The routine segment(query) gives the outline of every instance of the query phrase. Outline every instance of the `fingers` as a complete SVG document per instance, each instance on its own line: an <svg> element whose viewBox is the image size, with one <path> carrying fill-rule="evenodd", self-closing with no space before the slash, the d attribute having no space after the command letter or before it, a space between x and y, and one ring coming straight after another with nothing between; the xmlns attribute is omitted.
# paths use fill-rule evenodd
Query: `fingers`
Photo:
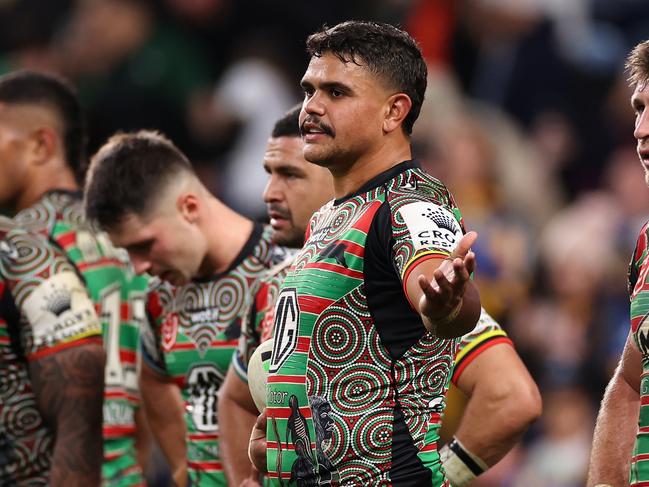
<svg viewBox="0 0 649 487"><path fill-rule="evenodd" d="M476 231L470 231L463 236L458 243L455 248L451 255L452 259L458 257L464 259L470 251L471 247L477 239L478 235Z"/></svg>

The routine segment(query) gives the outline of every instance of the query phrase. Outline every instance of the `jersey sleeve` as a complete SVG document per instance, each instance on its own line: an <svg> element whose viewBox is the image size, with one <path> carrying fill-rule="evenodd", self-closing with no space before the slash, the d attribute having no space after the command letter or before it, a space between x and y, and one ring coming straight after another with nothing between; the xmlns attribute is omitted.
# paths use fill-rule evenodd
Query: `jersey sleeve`
<svg viewBox="0 0 649 487"><path fill-rule="evenodd" d="M177 333L178 321L174 321L174 315L164 316L164 311L162 303L161 294L158 289L150 289L147 295L146 308L146 319L140 328L140 348L142 360L150 367L161 375L167 375L166 366L164 358L162 341L166 338L169 342L169 336Z"/></svg>
<svg viewBox="0 0 649 487"><path fill-rule="evenodd" d="M452 382L455 386L461 375L468 365L483 352L493 346L501 343L505 343L513 346L513 343L499 324L482 308L479 320L475 328L469 333L461 337L458 347L454 362L454 369L452 378Z"/></svg>
<svg viewBox="0 0 649 487"><path fill-rule="evenodd" d="M405 190L389 195L392 239L391 244L394 264L404 285L407 281L409 274L419 263L432 258L445 258L449 256L464 233L464 229L461 214L447 188L440 182L431 178L431 180L418 179L410 183L417 189Z"/></svg>
<svg viewBox="0 0 649 487"><path fill-rule="evenodd" d="M644 279L640 279L642 264L646 258L649 245L649 239L648 235L649 227L649 221L643 227L640 232L637 240L636 245L629 264L628 277L628 288L629 296L633 295L639 280L641 281L640 284L642 287Z"/></svg>
<svg viewBox="0 0 649 487"><path fill-rule="evenodd" d="M40 235L18 229L6 233L0 244L0 270L18 313L21 345L28 360L37 359L63 349L83 344L90 340L101 342L102 329L95 307L81 278L74 267L60 250Z"/></svg>
<svg viewBox="0 0 649 487"><path fill-rule="evenodd" d="M260 330L262 318L262 313L257 311L264 307L259 308L259 300L263 298L263 290L264 286L262 284L255 293L254 297L244 315L241 332L237 348L232 359L233 368L237 374L244 382L248 383L248 364L251 356L259 345L261 335Z"/></svg>

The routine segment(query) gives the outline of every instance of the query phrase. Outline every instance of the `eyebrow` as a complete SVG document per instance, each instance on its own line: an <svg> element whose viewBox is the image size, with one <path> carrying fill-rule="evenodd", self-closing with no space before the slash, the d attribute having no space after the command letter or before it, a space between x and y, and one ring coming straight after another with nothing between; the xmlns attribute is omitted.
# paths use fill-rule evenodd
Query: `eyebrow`
<svg viewBox="0 0 649 487"><path fill-rule="evenodd" d="M336 81L325 81L319 84L320 88L325 90L330 89L336 89L343 92L348 93L353 93L353 89L348 85L344 83ZM309 81L303 79L300 83L301 88L312 88L315 86Z"/></svg>

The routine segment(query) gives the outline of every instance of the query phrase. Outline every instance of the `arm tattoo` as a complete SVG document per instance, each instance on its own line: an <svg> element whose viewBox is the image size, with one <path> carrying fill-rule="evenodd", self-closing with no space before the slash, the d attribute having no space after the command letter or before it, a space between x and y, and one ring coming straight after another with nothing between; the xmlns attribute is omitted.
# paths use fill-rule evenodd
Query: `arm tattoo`
<svg viewBox="0 0 649 487"><path fill-rule="evenodd" d="M50 481L51 486L88 486L99 485L101 466L103 459L102 412L104 385L104 352L100 344L84 344L64 350L37 360L30 362L30 375L39 410L55 434L55 440Z"/></svg>

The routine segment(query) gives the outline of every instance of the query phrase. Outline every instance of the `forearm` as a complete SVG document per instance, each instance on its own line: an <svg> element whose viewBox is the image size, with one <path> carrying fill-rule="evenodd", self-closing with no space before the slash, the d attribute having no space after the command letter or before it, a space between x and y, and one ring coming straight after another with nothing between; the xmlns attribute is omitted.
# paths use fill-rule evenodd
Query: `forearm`
<svg viewBox="0 0 649 487"><path fill-rule="evenodd" d="M599 484L609 484L613 486L627 485L629 477L629 468L636 434L640 403L639 394L620 375L616 373L609 384L603 398L597 420L592 446L587 485L592 486Z"/></svg>
<svg viewBox="0 0 649 487"><path fill-rule="evenodd" d="M179 389L175 384L168 382L144 365L142 371L140 386L141 394L149 428L166 458L174 480L179 485L185 485L187 468L186 435L186 428L184 420L184 404Z"/></svg>
<svg viewBox="0 0 649 487"><path fill-rule="evenodd" d="M67 487L99 485L103 458L102 413L104 386L104 353L101 345L89 344L71 348L39 360L35 363L30 364L30 373L39 408L55 432L49 485Z"/></svg>
<svg viewBox="0 0 649 487"><path fill-rule="evenodd" d="M248 457L248 446L250 434L257 418L257 414L252 414L229 397L221 396L219 403L220 448L225 472L229 485L237 485L253 475L253 468Z"/></svg>

